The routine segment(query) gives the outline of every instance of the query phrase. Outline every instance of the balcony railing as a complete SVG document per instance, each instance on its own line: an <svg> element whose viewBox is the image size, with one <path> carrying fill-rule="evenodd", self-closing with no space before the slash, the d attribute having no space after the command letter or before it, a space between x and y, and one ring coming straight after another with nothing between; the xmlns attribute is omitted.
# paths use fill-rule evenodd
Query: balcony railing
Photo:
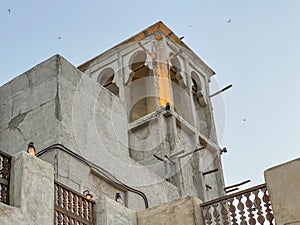
<svg viewBox="0 0 300 225"><path fill-rule="evenodd" d="M54 201L55 210L54 219L54 225L95 225L94 202L85 198L84 196L55 181L55 185L54 194L55 192Z"/></svg>
<svg viewBox="0 0 300 225"><path fill-rule="evenodd" d="M7 204L9 204L9 190L10 176L11 160L11 156L1 151L0 152L0 202Z"/></svg>
<svg viewBox="0 0 300 225"><path fill-rule="evenodd" d="M266 184L262 184L246 190L236 193L229 195L204 203L200 205L201 208L203 221L205 225L230 225L228 224L237 225L242 225L269 224L273 225L275 223L270 200Z"/></svg>

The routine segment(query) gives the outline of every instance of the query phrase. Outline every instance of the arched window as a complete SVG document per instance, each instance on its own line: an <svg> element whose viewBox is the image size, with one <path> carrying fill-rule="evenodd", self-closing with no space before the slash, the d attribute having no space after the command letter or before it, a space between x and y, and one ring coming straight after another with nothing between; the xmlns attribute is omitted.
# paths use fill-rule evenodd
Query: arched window
<svg viewBox="0 0 300 225"><path fill-rule="evenodd" d="M190 105L190 98L183 80L182 73L182 66L179 60L177 55L177 57L173 57L170 61L169 68L169 73L171 81L172 93L173 97L174 111L184 118L187 121L192 124L193 124L192 113ZM169 57L171 57L175 54L170 52Z"/></svg>
<svg viewBox="0 0 300 225"><path fill-rule="evenodd" d="M132 72L130 74L130 83L129 81L130 89L130 114L129 118L130 122L134 121L154 111L155 111L155 97L150 93L154 93L154 86L153 82L149 82L149 77L153 75L153 71L145 64L147 57L146 52L139 50L132 54L128 65Z"/></svg>
<svg viewBox="0 0 300 225"><path fill-rule="evenodd" d="M207 107L207 97L205 93L205 88L201 82L200 81L199 75L195 72L193 71L191 74L191 81L192 81L191 85L193 97L193 100L195 108L197 120L197 129L201 131L199 132L207 137L209 137L211 129L211 117L209 107Z"/></svg>
<svg viewBox="0 0 300 225"><path fill-rule="evenodd" d="M134 53L133 54L130 59L129 62L129 68L134 72L144 67L145 66L145 62L147 57L146 53L143 51L139 50Z"/></svg>
<svg viewBox="0 0 300 225"><path fill-rule="evenodd" d="M118 96L119 94L119 89L114 82L114 78L115 74L113 69L109 67L101 71L97 79L97 82L101 85L106 88L110 91L115 95Z"/></svg>
<svg viewBox="0 0 300 225"><path fill-rule="evenodd" d="M179 84L179 82L182 78L180 72L181 74L181 66L179 61L176 57L171 60L170 71L170 75L172 82L176 82L174 83ZM174 53L170 53L169 55L170 57L174 55Z"/></svg>

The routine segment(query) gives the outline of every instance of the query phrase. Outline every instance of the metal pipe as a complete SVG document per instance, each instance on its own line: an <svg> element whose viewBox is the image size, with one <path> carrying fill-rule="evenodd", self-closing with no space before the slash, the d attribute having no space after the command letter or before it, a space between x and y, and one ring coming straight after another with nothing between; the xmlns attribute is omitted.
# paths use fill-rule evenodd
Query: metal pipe
<svg viewBox="0 0 300 225"><path fill-rule="evenodd" d="M179 49L179 52L175 53L175 54L170 56L170 57L167 58L167 60L172 60L179 55L183 53L182 49Z"/></svg>
<svg viewBox="0 0 300 225"><path fill-rule="evenodd" d="M186 151L183 150L179 151L179 152L169 156L172 157L170 158L178 156L180 154L184 153Z"/></svg>
<svg viewBox="0 0 300 225"><path fill-rule="evenodd" d="M235 191L237 191L239 188L238 187L236 188L225 191L227 193L225 194Z"/></svg>
<svg viewBox="0 0 300 225"><path fill-rule="evenodd" d="M170 156L165 155L165 159L166 158L173 163L176 163L174 160L169 157Z"/></svg>
<svg viewBox="0 0 300 225"><path fill-rule="evenodd" d="M148 51L140 42L138 42L139 46L153 59L151 60L155 60L156 58L153 54Z"/></svg>
<svg viewBox="0 0 300 225"><path fill-rule="evenodd" d="M202 175L205 176L205 175L219 171L219 169L217 168L210 170L206 172L203 172Z"/></svg>
<svg viewBox="0 0 300 225"><path fill-rule="evenodd" d="M244 181L240 183L229 186L224 188L225 191L228 189L240 186L250 182L252 180L248 180Z"/></svg>
<svg viewBox="0 0 300 225"><path fill-rule="evenodd" d="M202 207L214 204L222 201L227 200L231 198L235 198L235 197L239 196L255 191L263 189L267 188L266 187L266 183L260 185L258 185L245 190L239 191L239 192L228 195L226 195L222 197L209 201L202 203L201 206Z"/></svg>
<svg viewBox="0 0 300 225"><path fill-rule="evenodd" d="M224 88L220 90L209 96L210 98L223 92L232 87L232 85L229 85Z"/></svg>
<svg viewBox="0 0 300 225"><path fill-rule="evenodd" d="M165 160L154 154L153 156L158 160L162 161L166 161Z"/></svg>
<svg viewBox="0 0 300 225"><path fill-rule="evenodd" d="M205 185L207 189L212 189L212 187L207 184Z"/></svg>
<svg viewBox="0 0 300 225"><path fill-rule="evenodd" d="M205 149L207 147L203 147L196 149L193 151L187 153L181 156L179 156L179 158L183 158L188 155L191 154L192 154L198 151Z"/></svg>

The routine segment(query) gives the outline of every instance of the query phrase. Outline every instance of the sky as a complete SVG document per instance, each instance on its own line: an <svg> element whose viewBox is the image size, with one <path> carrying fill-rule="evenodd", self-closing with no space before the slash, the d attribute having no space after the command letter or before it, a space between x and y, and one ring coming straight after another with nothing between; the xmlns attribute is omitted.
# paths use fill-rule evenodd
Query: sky
<svg viewBox="0 0 300 225"><path fill-rule="evenodd" d="M263 171L274 166L299 157L300 144L298 140L300 133L300 105L298 101L300 82L300 0L254 0L250 1L232 0L214 0L160 1L154 0L147 2L135 1L57 0L46 1L30 0L2 0L0 4L0 86L55 54L60 54L70 62L77 66L137 33L158 21L163 21L177 36L184 36L183 41L211 67L216 73L211 82L211 93L231 83L232 88L220 95L212 98L220 146L228 149L227 153L222 155L226 186L250 179L251 183L240 188L244 188L264 183Z"/></svg>

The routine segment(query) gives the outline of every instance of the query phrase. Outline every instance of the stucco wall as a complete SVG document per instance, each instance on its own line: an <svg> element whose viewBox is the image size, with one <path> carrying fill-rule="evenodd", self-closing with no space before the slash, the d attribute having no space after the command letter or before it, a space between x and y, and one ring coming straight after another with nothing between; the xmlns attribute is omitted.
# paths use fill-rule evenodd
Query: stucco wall
<svg viewBox="0 0 300 225"><path fill-rule="evenodd" d="M141 211L137 213L137 219L138 225L197 225L202 225L202 219L199 205L201 202L198 198L189 196L184 198L178 199L168 203L160 205L156 207Z"/></svg>
<svg viewBox="0 0 300 225"><path fill-rule="evenodd" d="M41 63L23 74L17 77L8 83L0 87L0 149L11 154L26 150L27 145L30 141L34 141L36 145L42 147L50 145L56 139L57 129L57 109L56 105L57 95L57 74L59 73L57 64L59 58L55 56Z"/></svg>
<svg viewBox="0 0 300 225"><path fill-rule="evenodd" d="M24 152L21 152L13 156L12 161L10 191L10 206L0 203L0 219L1 225L44 225L52 225L53 221L54 203L53 205L54 187L53 167L49 164Z"/></svg>
<svg viewBox="0 0 300 225"><path fill-rule="evenodd" d="M171 93L176 103L175 110L171 108L172 113L167 118L160 113L155 112L130 123L128 131L129 138L130 156L135 160L147 167L163 178L167 178L172 183L179 188L184 195L196 195L206 200L209 200L224 195L224 183L222 166L220 162L219 152L213 118L212 109L209 98L209 78L212 74L211 71L203 70L203 64L195 61L194 53L173 42L162 32L158 32L154 34L148 35L139 43L132 41L131 43L121 44L109 50L88 62L87 64L80 68L94 80L96 81L100 73L106 68L112 68L115 72L114 80L120 89L120 99L126 101L127 112L129 116L132 105L132 99L138 100L143 97L154 96L158 96L160 92L159 77L166 74L168 75L170 66L174 64L173 60L165 60L170 53L178 52L180 48L183 52L176 56L175 60L178 61L179 72L176 76L182 78L178 84L173 83ZM189 161L183 160L181 174L178 173L180 165L172 165L168 160L166 165L153 157L154 153L162 158L167 155L173 154L181 150L191 151L199 146L199 136L203 136L214 144L214 147L203 154L195 154ZM145 65L152 69L155 76L135 80L131 82L129 78L133 72L130 68L130 60L139 51L143 52L140 43L151 52L156 54L157 59L153 60L145 52L146 58ZM193 101L193 96L191 75L192 73L199 78L197 81L207 101L207 106L202 108L203 113L200 115L195 108ZM209 169L213 169L218 168L220 172L202 178L201 173ZM149 94L145 86L150 87L154 86L154 90ZM198 123L197 113L206 124ZM205 183L213 188L211 189L205 189ZM156 37L161 35L162 39L158 42ZM157 100L156 110L159 111L159 105ZM175 168L176 172L169 172ZM205 135L203 134L202 130L206 130ZM147 106L142 106L144 111ZM194 100L198 101L198 97Z"/></svg>
<svg viewBox="0 0 300 225"><path fill-rule="evenodd" d="M59 99L60 103L61 119L58 123L59 127L58 141L92 162L100 166L113 174L124 183L130 186L143 191L148 190L148 186L152 187L150 193L154 191L153 198L149 198L149 204L152 206L178 197L177 188L162 179L130 158L128 148L127 118L123 103L114 95L77 69L66 61L60 60L61 72L58 78L59 86ZM128 207L135 209L141 209L144 205L140 196L132 195L128 195ZM59 173L63 174L67 166L60 163ZM163 191L156 192L154 186L163 187ZM91 186L92 182L87 182L84 186Z"/></svg>
<svg viewBox="0 0 300 225"><path fill-rule="evenodd" d="M108 198L104 197L100 197L96 202L96 215L97 221L96 219L97 224L108 225L137 225L136 212L128 209L122 206L118 203Z"/></svg>
<svg viewBox="0 0 300 225"><path fill-rule="evenodd" d="M109 171L125 184L142 191L149 197L150 207L179 197L178 188L153 172L148 168L140 165L129 156L128 126L127 113L123 101L98 84L94 78L90 78L60 56L56 55L16 78L0 88L1 107L0 120L0 148L11 154L25 150L29 141L34 141L38 152L54 143L62 144L81 156ZM96 189L96 184L104 182L94 176L86 166L76 162L72 158L61 155L55 160L55 153L49 153L43 159L53 164L57 178L73 187L80 192L86 188ZM185 167L183 176L186 181L186 194L197 194L196 186L192 187L193 177L192 165ZM185 132L177 132L174 124L174 133L167 134L179 138L189 151L195 143ZM140 197L133 194L127 193L128 203L129 208L139 210L144 208L144 204ZM113 196L117 189L112 188L110 192L101 192ZM162 134L152 131L155 137ZM14 143L8 140L15 140ZM167 119L163 115L163 120ZM167 131L162 129L162 133ZM159 127L161 130L162 123Z"/></svg>
<svg viewBox="0 0 300 225"><path fill-rule="evenodd" d="M63 144L78 154L109 171L126 184L142 191L148 192L150 207L178 197L177 188L139 164L129 157L127 118L121 101L106 89L102 87L60 56L56 55L26 72L0 88L0 112L0 146L2 150L10 154L26 150L29 141L34 141L38 152L51 145L57 143ZM87 187L96 190L96 182L103 182L97 178L93 182L94 176L90 172L90 168L86 169L84 165L72 162L72 157L60 156L57 162L53 152L43 159L54 165L56 175L80 192ZM144 203L140 196L128 194L129 207L136 209L144 209ZM114 196L114 188L109 195Z"/></svg>
<svg viewBox="0 0 300 225"><path fill-rule="evenodd" d="M269 192L275 219L277 224L283 225L288 224L300 224L300 212L299 214L300 206L300 197L299 193L300 181L300 158L294 160L280 165L269 169L264 172L265 179L267 184L267 187Z"/></svg>

